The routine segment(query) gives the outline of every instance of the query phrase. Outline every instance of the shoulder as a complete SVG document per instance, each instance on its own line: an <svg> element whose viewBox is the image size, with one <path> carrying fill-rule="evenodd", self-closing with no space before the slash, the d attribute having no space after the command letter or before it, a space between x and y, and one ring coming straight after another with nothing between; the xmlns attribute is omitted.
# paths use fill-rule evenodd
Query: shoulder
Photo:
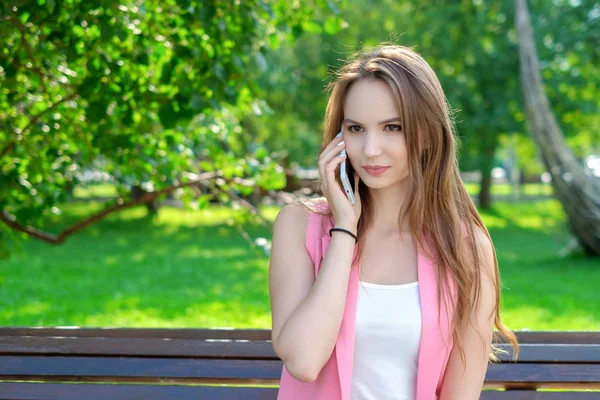
<svg viewBox="0 0 600 400"><path fill-rule="evenodd" d="M497 266L496 255L493 243L486 229L475 224L473 224L472 237L469 237L470 246L469 246L471 257L476 257L477 266L475 267L479 270L480 282L483 287L491 288L494 287L497 281Z"/></svg>
<svg viewBox="0 0 600 400"><path fill-rule="evenodd" d="M315 244L314 239L318 243L323 235L327 232L327 228L332 225L332 217L329 212L329 206L326 200L320 198L302 202L298 201L285 205L279 212L275 220L273 227L273 241L279 236L285 236L287 241L288 239L302 241L306 244L310 251Z"/></svg>
<svg viewBox="0 0 600 400"><path fill-rule="evenodd" d="M497 269L496 254L492 240L486 228L474 219L463 218L461 221L461 234L460 239L464 247L465 255L466 259L464 261L475 264L475 269L469 269L482 279L496 281Z"/></svg>
<svg viewBox="0 0 600 400"><path fill-rule="evenodd" d="M467 219L462 219L461 222L462 237L470 246L468 247L474 246L481 251L489 252L491 249L493 252L493 244L486 228L478 225L475 221L470 221Z"/></svg>
<svg viewBox="0 0 600 400"><path fill-rule="evenodd" d="M328 214L330 211L329 205L327 199L324 197L318 197L320 198L316 198L309 200L302 204L313 212L319 214Z"/></svg>
<svg viewBox="0 0 600 400"><path fill-rule="evenodd" d="M483 257L487 260L494 255L494 248L493 243L490 236L486 229L475 224L473 224L473 230L471 240L470 240L477 249L478 254Z"/></svg>
<svg viewBox="0 0 600 400"><path fill-rule="evenodd" d="M311 214L311 210L299 202L294 202L286 205L280 210L275 219L273 226L273 236L280 235L299 237L304 237Z"/></svg>
<svg viewBox="0 0 600 400"><path fill-rule="evenodd" d="M328 215L329 207L327 200L324 198L317 198L305 202L297 201L285 205L279 212L274 222L279 224L292 223L306 225L311 217L311 216L316 217Z"/></svg>
<svg viewBox="0 0 600 400"><path fill-rule="evenodd" d="M281 208L277 215L275 220L275 224L287 223L292 222L296 223L303 222L307 222L310 216L311 212L305 205L300 202L296 201L297 202L290 203Z"/></svg>

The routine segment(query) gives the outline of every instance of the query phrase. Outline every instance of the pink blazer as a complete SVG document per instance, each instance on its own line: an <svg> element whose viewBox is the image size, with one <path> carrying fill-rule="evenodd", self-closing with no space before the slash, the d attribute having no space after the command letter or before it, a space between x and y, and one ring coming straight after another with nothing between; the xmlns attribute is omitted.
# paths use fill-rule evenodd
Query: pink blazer
<svg viewBox="0 0 600 400"><path fill-rule="evenodd" d="M438 313L437 296L437 274L435 264L419 250L418 259L418 278L422 317L422 329L418 362L416 389L416 400L437 400L453 343L452 336L448 328L448 321L454 308L445 306L445 304L454 304L451 300L456 290L444 297L446 301L441 303L441 313ZM282 371L277 400L350 400L350 395L354 348L356 310L359 279L357 265L351 268L344 312L334 351L314 382L308 383L297 380L291 376L284 365ZM311 212L307 228L306 247L314 263L316 278L319 271L322 259L326 253L331 238L328 232L332 226L325 216ZM357 256L358 246L355 245L353 258ZM325 231L321 225L323 220Z"/></svg>

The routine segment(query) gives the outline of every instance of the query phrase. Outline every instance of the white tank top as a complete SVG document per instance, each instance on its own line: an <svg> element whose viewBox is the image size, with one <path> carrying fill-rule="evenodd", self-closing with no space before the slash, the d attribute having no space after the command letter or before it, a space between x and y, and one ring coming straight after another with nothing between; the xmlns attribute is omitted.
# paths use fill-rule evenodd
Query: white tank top
<svg viewBox="0 0 600 400"><path fill-rule="evenodd" d="M351 389L351 400L415 400L415 395L418 357L422 324L418 282L396 285L382 285L359 281L359 288L356 321L353 367Z"/></svg>

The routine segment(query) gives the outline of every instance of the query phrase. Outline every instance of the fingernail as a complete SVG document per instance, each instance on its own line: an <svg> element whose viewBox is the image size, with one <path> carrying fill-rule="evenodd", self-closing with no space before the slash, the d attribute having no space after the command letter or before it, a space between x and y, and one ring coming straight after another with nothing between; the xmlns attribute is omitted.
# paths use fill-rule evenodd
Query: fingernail
<svg viewBox="0 0 600 400"><path fill-rule="evenodd" d="M337 145L338 146L340 146L344 144L344 140L340 141Z"/></svg>

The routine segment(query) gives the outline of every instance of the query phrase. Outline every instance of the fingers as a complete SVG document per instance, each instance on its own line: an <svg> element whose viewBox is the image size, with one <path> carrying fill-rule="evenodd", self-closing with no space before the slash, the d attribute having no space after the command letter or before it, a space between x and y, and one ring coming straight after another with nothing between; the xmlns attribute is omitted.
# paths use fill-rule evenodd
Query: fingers
<svg viewBox="0 0 600 400"><path fill-rule="evenodd" d="M318 166L321 176L321 180L325 183L326 172L328 167L333 159L337 157L341 151L345 149L345 142L342 142L342 138L336 138L329 144L328 144L319 157ZM336 163L336 165L340 163Z"/></svg>
<svg viewBox="0 0 600 400"><path fill-rule="evenodd" d="M327 152L332 148L336 147L339 143L343 141L344 134L333 138L330 142L324 149L322 153L323 154Z"/></svg>
<svg viewBox="0 0 600 400"><path fill-rule="evenodd" d="M346 158L346 156L342 157L335 157L330 163L327 168L326 173L326 177L325 181L327 182L325 189L327 193L327 197L332 201L337 204L341 201L347 200L343 190L341 186L336 179L339 174L339 169L340 165Z"/></svg>
<svg viewBox="0 0 600 400"><path fill-rule="evenodd" d="M334 153L339 153L344 147L345 149L345 141L343 144L339 145L343 141L343 137L336 137L328 144L322 152L319 158L319 163L320 161L325 159L330 160L331 158L331 154ZM326 161L325 164L327 163Z"/></svg>
<svg viewBox="0 0 600 400"><path fill-rule="evenodd" d="M346 159L347 156L343 155L345 156L338 156L334 157L334 159L330 161L326 168L326 174L329 182L334 182L335 180L335 172L339 164Z"/></svg>
<svg viewBox="0 0 600 400"><path fill-rule="evenodd" d="M324 170L331 161L333 159L342 153L342 151L345 156L345 142L340 142L340 145L336 145L336 146L326 150L321 154L319 161L319 168L323 167Z"/></svg>

